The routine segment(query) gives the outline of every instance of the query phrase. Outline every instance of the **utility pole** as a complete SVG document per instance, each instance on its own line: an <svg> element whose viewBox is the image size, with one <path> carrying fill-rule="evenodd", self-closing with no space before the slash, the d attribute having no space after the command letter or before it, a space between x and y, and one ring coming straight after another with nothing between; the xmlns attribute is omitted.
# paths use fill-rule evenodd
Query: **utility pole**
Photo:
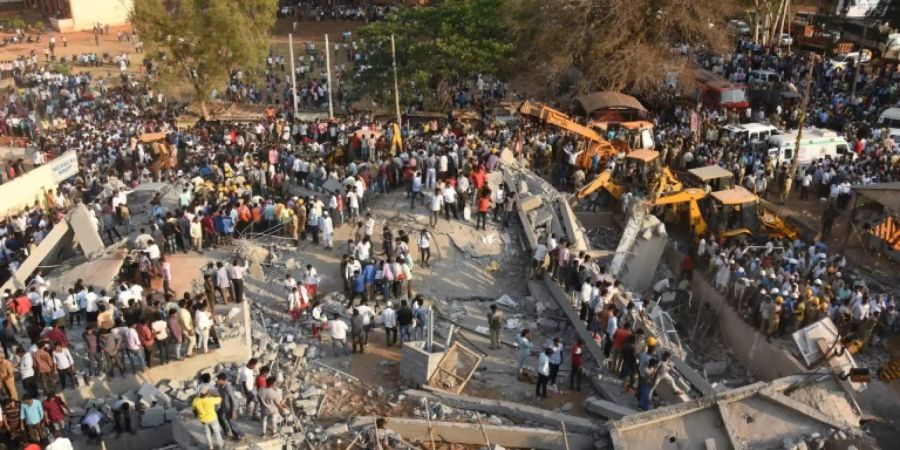
<svg viewBox="0 0 900 450"><path fill-rule="evenodd" d="M785 178L784 192L782 194L782 204L784 204L790 192L794 178L799 168L799 149L802 138L803 128L806 118L810 96L812 95L812 74L814 70L815 62L815 53L808 52L809 62L805 79L806 84L805 88L805 92L802 98L802 104L798 119L798 130L792 157L791 165Z"/></svg>
<svg viewBox="0 0 900 450"><path fill-rule="evenodd" d="M858 54L858 58L853 65L853 78L851 84L851 93L850 97L851 107L853 106L860 66L863 59L863 53L865 49L865 42L869 25L869 17L864 17L864 26L862 36L857 54Z"/></svg>
<svg viewBox="0 0 900 450"><path fill-rule="evenodd" d="M289 32L289 55L290 59L291 79L291 85L292 97L294 116L296 120L298 113L298 100L296 86L296 81L295 60L293 48L292 34Z"/></svg>
<svg viewBox="0 0 900 450"><path fill-rule="evenodd" d="M392 61L393 67L394 85L395 97L395 105L396 119L398 127L402 126L400 108L399 86L398 79L397 63L396 59L395 40L394 36L392 33L391 38Z"/></svg>
<svg viewBox="0 0 900 450"><path fill-rule="evenodd" d="M333 90L334 86L332 82L332 70L330 62L330 47L328 34L325 34L325 41L326 67L328 90L327 88L328 98L329 119L333 119Z"/></svg>

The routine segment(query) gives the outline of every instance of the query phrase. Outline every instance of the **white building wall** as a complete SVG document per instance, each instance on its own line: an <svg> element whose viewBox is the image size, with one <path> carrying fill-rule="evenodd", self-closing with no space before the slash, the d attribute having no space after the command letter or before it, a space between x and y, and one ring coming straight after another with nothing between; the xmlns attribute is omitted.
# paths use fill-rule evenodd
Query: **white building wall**
<svg viewBox="0 0 900 450"><path fill-rule="evenodd" d="M70 4L72 15L71 23L65 23L69 20L59 20L59 28L63 31L76 31L91 30L96 23L99 23L113 27L124 25L128 23L128 17L133 7L133 0L70 0Z"/></svg>

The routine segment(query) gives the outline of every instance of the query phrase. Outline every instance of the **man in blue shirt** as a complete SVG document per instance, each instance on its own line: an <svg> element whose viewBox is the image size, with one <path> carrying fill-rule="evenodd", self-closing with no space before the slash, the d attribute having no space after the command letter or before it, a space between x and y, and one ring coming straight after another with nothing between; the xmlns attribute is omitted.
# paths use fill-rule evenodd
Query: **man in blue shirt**
<svg viewBox="0 0 900 450"><path fill-rule="evenodd" d="M424 301L421 297L417 297L414 303L413 316L416 322L413 334L414 339L419 340L425 340L425 332L428 321L428 311L424 306Z"/></svg>
<svg viewBox="0 0 900 450"><path fill-rule="evenodd" d="M45 431L43 426L44 420L44 411L40 401L35 401L31 395L27 394L24 397L20 407L20 417L24 424L28 439L33 442L41 442L45 436Z"/></svg>

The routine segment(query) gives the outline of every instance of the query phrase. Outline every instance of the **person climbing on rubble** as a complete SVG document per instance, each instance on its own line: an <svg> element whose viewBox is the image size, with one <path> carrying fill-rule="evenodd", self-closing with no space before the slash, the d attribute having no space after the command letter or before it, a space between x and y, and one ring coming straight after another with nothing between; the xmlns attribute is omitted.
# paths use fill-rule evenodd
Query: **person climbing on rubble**
<svg viewBox="0 0 900 450"><path fill-rule="evenodd" d="M392 430L386 428L387 422L385 418L380 417L376 419L374 426L367 427L365 432L364 445L366 450L391 450L396 448L399 441L399 436Z"/></svg>
<svg viewBox="0 0 900 450"><path fill-rule="evenodd" d="M191 405L194 414L204 429L206 436L206 440L209 448L219 450L224 448L224 442L222 436L222 429L219 422L216 408L221 404L222 400L220 397L212 395L212 392L209 386L203 386L200 390L199 395L194 398Z"/></svg>

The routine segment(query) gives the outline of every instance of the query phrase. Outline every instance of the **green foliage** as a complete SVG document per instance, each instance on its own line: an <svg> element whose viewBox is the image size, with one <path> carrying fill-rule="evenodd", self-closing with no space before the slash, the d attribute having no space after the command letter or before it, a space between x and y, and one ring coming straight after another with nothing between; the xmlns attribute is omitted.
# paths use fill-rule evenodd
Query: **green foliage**
<svg viewBox="0 0 900 450"><path fill-rule="evenodd" d="M161 82L188 81L193 89L196 101L206 101L213 89L221 89L232 70L243 70L248 76L259 72L270 44L270 30L275 23L277 0L134 0L131 22L145 43L148 57L160 65Z"/></svg>
<svg viewBox="0 0 900 450"><path fill-rule="evenodd" d="M71 74L71 66L68 64L54 63L49 66L49 72L61 74L67 76Z"/></svg>
<svg viewBox="0 0 900 450"><path fill-rule="evenodd" d="M377 101L392 105L393 78L391 48L391 35L395 37L398 71L404 102L417 95L417 89L428 87L438 89L441 106L448 100L452 89L458 82L477 73L496 74L502 70L512 54L513 46L505 37L502 19L504 0L446 0L434 6L422 8L401 8L383 21L371 24L361 29L359 34L369 55L368 68L359 74L357 89Z"/></svg>

